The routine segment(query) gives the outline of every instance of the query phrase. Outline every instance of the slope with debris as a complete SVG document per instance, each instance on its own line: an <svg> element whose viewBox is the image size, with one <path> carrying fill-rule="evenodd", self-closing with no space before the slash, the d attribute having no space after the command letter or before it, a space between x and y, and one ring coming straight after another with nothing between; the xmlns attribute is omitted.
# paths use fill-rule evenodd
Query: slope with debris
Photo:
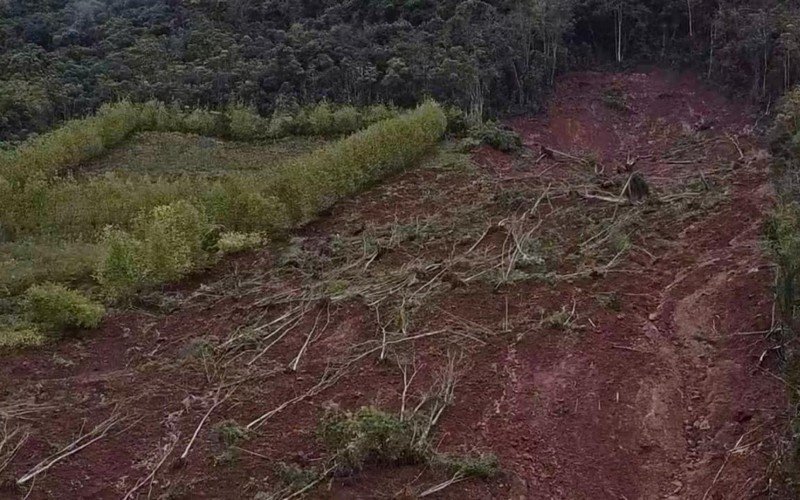
<svg viewBox="0 0 800 500"><path fill-rule="evenodd" d="M450 143L421 167L342 204L279 246L230 258L211 271L144 300L140 308L111 316L98 330L47 349L8 357L1 366L3 437L0 452L3 495L36 498L285 498L289 497L592 498L734 498L777 494L769 471L779 449L785 397L770 336L773 325L771 269L761 247L761 224L772 199L767 176L768 159L753 131L757 118L750 109L717 96L692 78L653 71L644 73L568 75L561 80L546 114L511 121L525 143L522 152L507 155L484 147L469 156Z"/></svg>

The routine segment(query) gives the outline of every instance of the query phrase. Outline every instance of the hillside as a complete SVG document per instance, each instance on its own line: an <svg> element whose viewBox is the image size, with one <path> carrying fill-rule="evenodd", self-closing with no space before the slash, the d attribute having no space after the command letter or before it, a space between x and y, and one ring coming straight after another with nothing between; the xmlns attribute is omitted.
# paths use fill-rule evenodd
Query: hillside
<svg viewBox="0 0 800 500"><path fill-rule="evenodd" d="M729 498L784 495L773 461L784 445L786 394L778 372L771 287L774 276L760 239L765 213L772 201L767 172L769 156L753 132L756 110L721 97L690 77L654 71L617 74L577 73L561 78L547 114L511 121L525 144L520 154L504 154L483 146L468 156L447 143L419 167L334 207L280 245L227 258L213 269L151 296L149 308L112 313L97 330L33 351L5 356L0 373L5 385L2 411L27 433L6 469L6 494L28 494L30 498L70 497L255 498L370 498L383 495L406 498ZM635 195L629 186L644 179L649 190Z"/></svg>
<svg viewBox="0 0 800 500"><path fill-rule="evenodd" d="M800 1L761 0L0 0L0 498L192 498L282 500L304 498L791 499L800 494L800 65Z"/></svg>

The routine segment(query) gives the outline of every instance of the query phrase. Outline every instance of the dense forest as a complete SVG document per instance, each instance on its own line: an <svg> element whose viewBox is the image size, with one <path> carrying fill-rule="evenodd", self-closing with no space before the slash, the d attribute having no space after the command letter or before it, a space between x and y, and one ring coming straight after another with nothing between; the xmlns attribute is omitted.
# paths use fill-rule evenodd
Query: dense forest
<svg viewBox="0 0 800 500"><path fill-rule="evenodd" d="M793 1L761 0L275 0L0 0L0 140L14 141L47 129L64 119L86 115L106 102L127 98L137 102L153 99L185 105L218 108L233 103L255 105L262 114L321 100L361 104L383 102L409 107L428 96L479 115L536 110L559 71L603 64L637 65L643 62L694 68L720 84L766 103L798 80L800 53L800 3Z"/></svg>

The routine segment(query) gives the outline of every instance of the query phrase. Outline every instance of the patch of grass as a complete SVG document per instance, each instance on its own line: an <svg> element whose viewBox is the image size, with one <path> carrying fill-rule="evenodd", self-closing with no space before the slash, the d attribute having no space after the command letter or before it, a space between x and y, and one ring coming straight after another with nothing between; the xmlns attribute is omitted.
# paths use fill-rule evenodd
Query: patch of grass
<svg viewBox="0 0 800 500"><path fill-rule="evenodd" d="M618 87L612 87L602 92L601 100L606 107L616 111L629 111L630 109L627 102L627 97L622 89Z"/></svg>
<svg viewBox="0 0 800 500"><path fill-rule="evenodd" d="M99 324L105 313L105 308L100 304L94 302L80 292L69 289L61 285L50 283L35 285L28 289L25 295L25 308L30 320L48 330L57 331L69 328L94 328Z"/></svg>
<svg viewBox="0 0 800 500"><path fill-rule="evenodd" d="M4 352L20 350L34 347L38 347L44 344L46 340L45 336L35 328L31 327L20 327L15 329L0 327L0 352Z"/></svg>
<svg viewBox="0 0 800 500"><path fill-rule="evenodd" d="M599 304L603 307L612 311L617 312L621 311L622 305L619 296L616 292L612 292L608 293L603 293L595 295L595 298Z"/></svg>
<svg viewBox="0 0 800 500"><path fill-rule="evenodd" d="M367 463L400 464L413 464L425 462L427 450L416 441L416 433L412 423L372 407L364 407L355 412L331 412L326 415L319 429L319 436L328 449L335 455L337 467L342 470L361 470Z"/></svg>
<svg viewBox="0 0 800 500"><path fill-rule="evenodd" d="M568 331L572 329L575 318L575 309L574 305L571 309L566 306L562 306L560 310L552 312L543 317L541 323L543 327L564 331Z"/></svg>
<svg viewBox="0 0 800 500"><path fill-rule="evenodd" d="M319 472L312 468L303 468L299 466L281 461L275 465L275 471L280 481L287 487L295 491L299 490L311 484L319 478Z"/></svg>
<svg viewBox="0 0 800 500"><path fill-rule="evenodd" d="M65 283L82 280L89 276L103 252L98 244L78 241L66 241L38 238L0 244L0 297L4 294L18 295L34 284L49 280Z"/></svg>
<svg viewBox="0 0 800 500"><path fill-rule="evenodd" d="M499 462L496 456L493 454L480 453L482 454L471 455L437 454L432 461L433 465L445 468L451 474L463 477L471 477L484 479L488 479L496 476L499 472Z"/></svg>
<svg viewBox="0 0 800 500"><path fill-rule="evenodd" d="M216 429L224 445L228 447L235 446L237 445L247 438L247 430L242 426L231 420L227 420L217 425Z"/></svg>
<svg viewBox="0 0 800 500"><path fill-rule="evenodd" d="M219 251L226 254L244 251L260 247L266 242L264 235L256 233L225 232L220 235L215 245Z"/></svg>

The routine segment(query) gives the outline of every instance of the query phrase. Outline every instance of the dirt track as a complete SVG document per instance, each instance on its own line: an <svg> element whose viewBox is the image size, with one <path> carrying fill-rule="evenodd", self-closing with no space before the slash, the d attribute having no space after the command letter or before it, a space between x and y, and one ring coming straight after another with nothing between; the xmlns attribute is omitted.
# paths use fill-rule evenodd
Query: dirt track
<svg viewBox="0 0 800 500"><path fill-rule="evenodd" d="M494 452L503 470L496 479L460 481L439 493L442 498L756 498L774 493L767 474L784 422L785 392L775 373L776 356L763 332L772 326L771 271L760 241L771 192L767 176L768 157L752 134L753 112L707 90L691 78L654 72L619 75L575 74L563 77L546 116L513 120L527 147L523 155L507 155L483 148L474 154L475 170L454 169L444 160L410 173L335 207L334 211L297 233L293 247L237 257L159 297L159 309L121 313L106 320L99 330L42 351L8 357L0 368L0 411L23 413L9 422L31 433L6 470L2 496L38 498L120 498L146 478L135 494L181 498L247 498L278 489L275 462L318 468L328 456L314 433L327 407L356 409L367 404L398 412L404 383L397 363L419 368L411 395L433 384L447 358L458 360L455 397L437 426L434 444L444 452ZM450 477L444 471L417 466L370 465L362 472L321 482L308 497L363 498L412 496ZM99 440L18 488L14 483L41 460L113 414L123 419ZM517 230L542 256L519 275L505 272L508 241ZM411 319L391 339L442 331L415 341L397 342L385 362L378 362L382 325L398 308ZM220 422L252 423L265 414L231 459L216 430ZM645 204L632 206L612 200L634 171L639 171L652 190ZM292 310L299 314L296 325L270 348L254 332ZM375 255L359 250L367 235L378 243ZM177 460L206 414L186 460ZM303 292L326 289L324 298L310 300ZM314 390L336 366L334 382ZM296 373L286 369L299 356ZM540 155L542 145L557 153Z"/></svg>

